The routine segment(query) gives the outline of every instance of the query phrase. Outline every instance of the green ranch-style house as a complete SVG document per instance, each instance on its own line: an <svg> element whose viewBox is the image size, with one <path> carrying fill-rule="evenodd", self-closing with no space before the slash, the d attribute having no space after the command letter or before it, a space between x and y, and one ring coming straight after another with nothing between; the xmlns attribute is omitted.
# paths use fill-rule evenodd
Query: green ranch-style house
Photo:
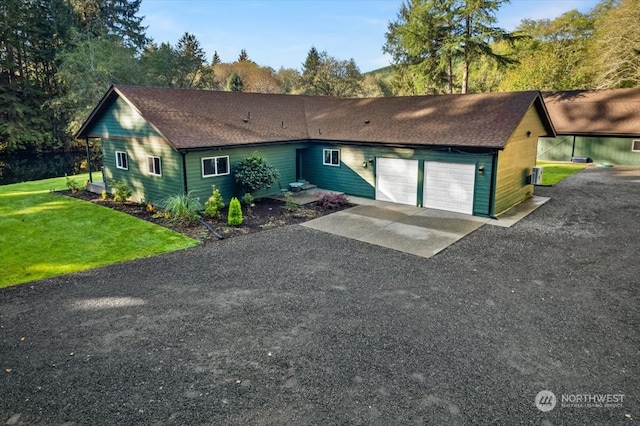
<svg viewBox="0 0 640 426"><path fill-rule="evenodd" d="M640 166L640 88L596 91L577 91L551 92L542 94L557 133L557 137L543 137L539 139L538 156L540 160L558 161L587 160L599 163L608 163L617 165Z"/></svg>
<svg viewBox="0 0 640 426"><path fill-rule="evenodd" d="M101 138L103 154L103 174L107 187L113 179L125 183L134 191L133 199L158 202L170 194L190 192L201 200L207 200L215 183L228 203L231 196L241 195L233 176L233 164L255 152L262 154L280 173L279 184L253 195L260 197L276 194L291 183L305 179L320 188L355 196L489 217L500 214L532 195L531 174L535 163L538 137L556 135L539 91L359 99L122 86L111 86L76 135L80 139Z"/></svg>

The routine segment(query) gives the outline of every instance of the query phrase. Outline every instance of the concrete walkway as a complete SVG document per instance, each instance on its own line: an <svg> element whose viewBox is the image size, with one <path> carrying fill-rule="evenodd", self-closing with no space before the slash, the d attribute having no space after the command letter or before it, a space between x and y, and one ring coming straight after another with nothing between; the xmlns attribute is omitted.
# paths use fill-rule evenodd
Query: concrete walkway
<svg viewBox="0 0 640 426"><path fill-rule="evenodd" d="M452 244L485 224L489 219L454 213L399 204L349 197L353 203L363 202L367 204L360 205L306 222L304 226L337 235L428 258L443 250Z"/></svg>
<svg viewBox="0 0 640 426"><path fill-rule="evenodd" d="M546 202L548 198L534 197L508 211L497 220L439 210L422 208L413 206L379 201L356 197L349 197L349 200L357 206L312 220L302 225L325 232L427 258L431 257L487 223L498 226L509 227Z"/></svg>

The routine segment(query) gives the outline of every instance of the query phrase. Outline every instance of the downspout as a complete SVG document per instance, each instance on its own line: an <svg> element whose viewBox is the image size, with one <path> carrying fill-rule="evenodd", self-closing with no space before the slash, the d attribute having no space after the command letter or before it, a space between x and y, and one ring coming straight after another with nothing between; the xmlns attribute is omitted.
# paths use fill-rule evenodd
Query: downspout
<svg viewBox="0 0 640 426"><path fill-rule="evenodd" d="M186 155L189 151L179 151L182 157L183 180L184 186L183 190L185 195L188 194L187 172L186 163ZM224 236L219 233L203 220L199 220L200 225L201 224L214 235L219 239L224 239Z"/></svg>
<svg viewBox="0 0 640 426"><path fill-rule="evenodd" d="M495 195L496 183L497 171L496 169L497 165L497 161L498 153L497 151L492 154L492 173L490 187L489 211L489 217L492 219L499 219L494 215L495 201Z"/></svg>
<svg viewBox="0 0 640 426"><path fill-rule="evenodd" d="M90 151L88 140L88 137L85 137L85 142L87 158L87 162L89 174L89 182L93 183L92 172L91 162Z"/></svg>
<svg viewBox="0 0 640 426"><path fill-rule="evenodd" d="M571 158L570 160L572 161L575 154L576 135L573 135L573 140L572 149Z"/></svg>
<svg viewBox="0 0 640 426"><path fill-rule="evenodd" d="M184 194L188 194L187 172L186 165L186 157L187 151L180 151L180 152L182 156L182 161L183 181L183 186Z"/></svg>

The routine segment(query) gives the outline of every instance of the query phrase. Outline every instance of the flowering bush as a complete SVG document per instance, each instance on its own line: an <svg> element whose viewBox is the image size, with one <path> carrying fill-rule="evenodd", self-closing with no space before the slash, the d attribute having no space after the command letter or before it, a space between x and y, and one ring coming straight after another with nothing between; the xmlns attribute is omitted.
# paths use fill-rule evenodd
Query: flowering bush
<svg viewBox="0 0 640 426"><path fill-rule="evenodd" d="M323 193L318 196L318 203L322 208L327 209L335 209L340 208L349 204L348 198L343 194L327 193Z"/></svg>

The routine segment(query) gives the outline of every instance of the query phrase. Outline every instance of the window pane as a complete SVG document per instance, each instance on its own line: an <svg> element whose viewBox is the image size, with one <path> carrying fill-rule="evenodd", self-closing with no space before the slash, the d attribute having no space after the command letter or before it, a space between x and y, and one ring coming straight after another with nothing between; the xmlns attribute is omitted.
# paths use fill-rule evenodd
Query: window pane
<svg viewBox="0 0 640 426"><path fill-rule="evenodd" d="M338 150L334 150L330 153L332 154L331 164L338 165L339 163L339 152Z"/></svg>
<svg viewBox="0 0 640 426"><path fill-rule="evenodd" d="M324 150L324 164L331 164L331 151L329 150Z"/></svg>
<svg viewBox="0 0 640 426"><path fill-rule="evenodd" d="M148 172L151 174L157 175L161 175L160 158L158 157L147 157L148 161Z"/></svg>
<svg viewBox="0 0 640 426"><path fill-rule="evenodd" d="M203 175L214 175L215 173L215 165L213 159L209 158L210 159L204 159L202 160L203 166Z"/></svg>
<svg viewBox="0 0 640 426"><path fill-rule="evenodd" d="M228 157L219 157L216 159L217 167L217 174L225 174L229 173L228 166Z"/></svg>
<svg viewBox="0 0 640 426"><path fill-rule="evenodd" d="M640 140L634 140L633 143L632 150L635 151L640 151Z"/></svg>
<svg viewBox="0 0 640 426"><path fill-rule="evenodd" d="M121 153L121 167L126 169L127 167L128 169L127 160L127 154L125 153Z"/></svg>

